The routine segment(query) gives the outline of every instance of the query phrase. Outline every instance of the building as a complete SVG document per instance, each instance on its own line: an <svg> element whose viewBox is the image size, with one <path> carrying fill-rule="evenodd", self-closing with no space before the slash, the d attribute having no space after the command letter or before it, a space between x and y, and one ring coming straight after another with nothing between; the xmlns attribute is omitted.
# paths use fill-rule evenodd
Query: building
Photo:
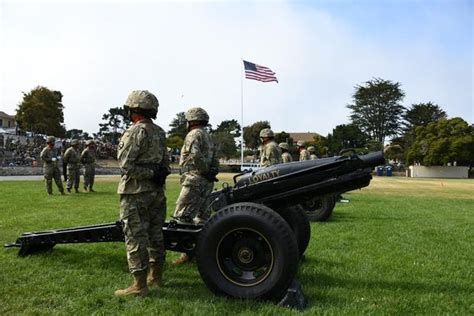
<svg viewBox="0 0 474 316"><path fill-rule="evenodd" d="M5 112L1 111L0 112L0 128L5 130L12 129L14 132L16 128L16 123L15 116L6 114Z"/></svg>
<svg viewBox="0 0 474 316"><path fill-rule="evenodd" d="M290 134L290 138L292 138L294 143L295 143L299 140L302 140L306 142L306 143L310 142L314 142L314 137L318 136L322 136L320 134L313 132L288 132L286 133Z"/></svg>

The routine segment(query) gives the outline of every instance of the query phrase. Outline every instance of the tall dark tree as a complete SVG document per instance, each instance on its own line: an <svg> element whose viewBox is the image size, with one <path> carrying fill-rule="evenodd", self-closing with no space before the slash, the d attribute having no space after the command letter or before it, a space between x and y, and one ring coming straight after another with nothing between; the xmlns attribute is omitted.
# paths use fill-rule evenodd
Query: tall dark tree
<svg viewBox="0 0 474 316"><path fill-rule="evenodd" d="M185 112L179 112L169 125L171 128L168 132L169 137L170 136L178 136L184 139L187 133L187 124L185 116Z"/></svg>
<svg viewBox="0 0 474 316"><path fill-rule="evenodd" d="M403 116L404 122L404 131L414 131L415 127L420 126L426 126L430 123L435 122L443 118L447 118L447 115L445 111L441 109L438 105L431 102L426 103L422 103L414 104L407 110Z"/></svg>
<svg viewBox="0 0 474 316"><path fill-rule="evenodd" d="M396 83L376 77L375 79L368 81L363 85L356 86L356 90L353 96L353 103L347 106L351 111L350 117L353 124L359 127L363 132L367 134L382 147L386 137L395 136L401 131L401 121L404 108L400 103L403 99L405 95L401 88L401 84L397 82Z"/></svg>
<svg viewBox="0 0 474 316"><path fill-rule="evenodd" d="M413 104L411 108L407 109L403 116L404 120L403 125L403 134L400 140L398 145L400 145L403 158L407 156L409 148L412 146L415 141L415 133L416 127L421 126L425 127L430 123L436 122L440 119L447 118L447 113L437 105L431 102L425 103Z"/></svg>
<svg viewBox="0 0 474 316"><path fill-rule="evenodd" d="M368 136L360 130L358 126L354 124L342 124L335 127L332 132L328 138L328 143L329 151L335 154L343 149L352 148L358 148L365 147L368 140Z"/></svg>
<svg viewBox="0 0 474 316"><path fill-rule="evenodd" d="M53 135L59 137L64 137L66 130L64 124L64 117L62 100L63 94L59 91L52 91L45 87L39 86L27 93L23 93L23 100L18 106L16 116L16 120L19 126L23 130L39 134Z"/></svg>
<svg viewBox="0 0 474 316"><path fill-rule="evenodd" d="M127 112L123 107L115 107L109 109L107 113L103 114L102 119L104 122L99 124L100 128L99 131L99 135L105 140L117 144L120 137L123 132L130 126L131 122Z"/></svg>
<svg viewBox="0 0 474 316"><path fill-rule="evenodd" d="M267 121L258 121L256 122L243 128L243 137L245 145L248 149L252 149L253 150L257 149L260 144L260 140L259 135L261 130L265 128L271 128L270 123Z"/></svg>

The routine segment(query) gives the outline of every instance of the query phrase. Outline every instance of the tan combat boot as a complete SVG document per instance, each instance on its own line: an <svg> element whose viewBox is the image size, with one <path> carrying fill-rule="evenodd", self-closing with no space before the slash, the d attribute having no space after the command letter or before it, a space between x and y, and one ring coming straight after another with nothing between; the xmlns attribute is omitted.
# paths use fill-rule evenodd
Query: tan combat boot
<svg viewBox="0 0 474 316"><path fill-rule="evenodd" d="M180 265L190 261L190 260L189 256L185 253L183 253L178 259L173 262L173 265Z"/></svg>
<svg viewBox="0 0 474 316"><path fill-rule="evenodd" d="M149 268L150 266L150 268L147 279L147 283L149 287L155 286L160 287L163 285L163 265L158 264L154 262L150 262Z"/></svg>
<svg viewBox="0 0 474 316"><path fill-rule="evenodd" d="M144 297L148 295L147 278L147 271L139 271L141 272L137 272L133 273L134 281L128 288L116 290L114 294L116 295L114 296L125 296L134 295Z"/></svg>

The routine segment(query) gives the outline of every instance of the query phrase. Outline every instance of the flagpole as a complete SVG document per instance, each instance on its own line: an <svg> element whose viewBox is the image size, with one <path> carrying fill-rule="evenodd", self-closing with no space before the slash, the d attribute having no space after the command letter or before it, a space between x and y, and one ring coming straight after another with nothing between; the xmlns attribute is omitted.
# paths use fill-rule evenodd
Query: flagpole
<svg viewBox="0 0 474 316"><path fill-rule="evenodd" d="M241 169L242 171L244 153L243 150L243 127L244 129L243 120L243 72L244 72L242 68L241 73ZM241 65L242 67L243 60L241 57L241 61L242 61Z"/></svg>

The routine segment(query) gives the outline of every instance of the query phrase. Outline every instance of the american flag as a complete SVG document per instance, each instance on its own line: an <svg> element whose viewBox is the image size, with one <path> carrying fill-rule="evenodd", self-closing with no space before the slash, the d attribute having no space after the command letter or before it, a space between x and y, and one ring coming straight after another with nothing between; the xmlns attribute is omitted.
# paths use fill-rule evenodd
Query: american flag
<svg viewBox="0 0 474 316"><path fill-rule="evenodd" d="M278 81L275 75L277 74L267 67L261 66L244 60L245 76L246 79L251 79L263 82L269 82L276 81L278 84Z"/></svg>

